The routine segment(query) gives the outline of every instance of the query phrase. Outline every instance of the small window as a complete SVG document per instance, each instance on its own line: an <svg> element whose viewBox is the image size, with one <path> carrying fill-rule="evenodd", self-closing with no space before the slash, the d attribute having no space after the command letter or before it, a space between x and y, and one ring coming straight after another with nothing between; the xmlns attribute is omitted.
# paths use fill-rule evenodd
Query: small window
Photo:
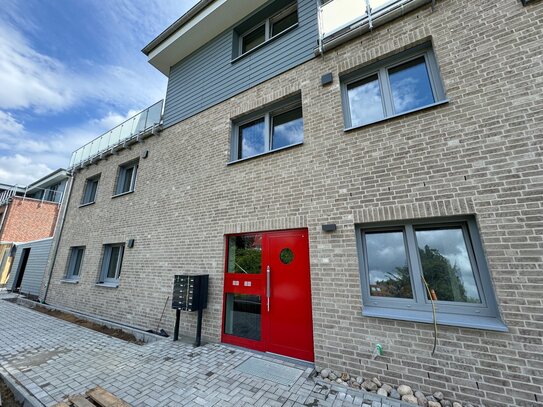
<svg viewBox="0 0 543 407"><path fill-rule="evenodd" d="M299 100L283 105L234 124L231 160L235 161L244 159L287 147L303 143L304 136L303 129L303 117L301 105Z"/></svg>
<svg viewBox="0 0 543 407"><path fill-rule="evenodd" d="M100 278L99 283L110 283L117 284L119 279L121 270L124 251L124 244L109 244L104 246L104 256L102 262L102 266Z"/></svg>
<svg viewBox="0 0 543 407"><path fill-rule="evenodd" d="M355 128L376 122L381 120L424 108L446 100L442 83L434 54L427 45L406 52L377 64L372 65L360 71L342 78L345 128Z"/></svg>
<svg viewBox="0 0 543 407"><path fill-rule="evenodd" d="M242 55L256 48L267 41L284 32L298 23L297 5L296 1L263 21L261 20L248 30L239 35L239 55Z"/></svg>
<svg viewBox="0 0 543 407"><path fill-rule="evenodd" d="M138 162L132 162L127 164L120 166L118 175L117 184L115 192L116 195L122 194L134 191L137 177L138 166Z"/></svg>
<svg viewBox="0 0 543 407"><path fill-rule="evenodd" d="M506 329L499 319L496 302L478 233L475 220L471 218L446 220L437 223L417 222L394 225L360 227L358 231L360 246L360 262L364 315L427 322L433 321L433 309L435 305L438 323L501 330Z"/></svg>
<svg viewBox="0 0 543 407"><path fill-rule="evenodd" d="M270 37L273 37L281 33L291 27L298 23L298 19L297 12L297 8L296 4L292 4L275 15L270 18Z"/></svg>
<svg viewBox="0 0 543 407"><path fill-rule="evenodd" d="M84 191L81 203L83 205L93 203L95 202L96 194L100 176L93 176L95 177L88 178L85 183Z"/></svg>
<svg viewBox="0 0 543 407"><path fill-rule="evenodd" d="M266 25L264 24L258 27L257 27L248 33L244 34L241 38L241 41L242 47L241 46L242 54L247 52L255 48L266 41Z"/></svg>
<svg viewBox="0 0 543 407"><path fill-rule="evenodd" d="M68 261L68 266L66 275L66 279L79 279L81 268L85 247L73 247L70 249L70 253Z"/></svg>

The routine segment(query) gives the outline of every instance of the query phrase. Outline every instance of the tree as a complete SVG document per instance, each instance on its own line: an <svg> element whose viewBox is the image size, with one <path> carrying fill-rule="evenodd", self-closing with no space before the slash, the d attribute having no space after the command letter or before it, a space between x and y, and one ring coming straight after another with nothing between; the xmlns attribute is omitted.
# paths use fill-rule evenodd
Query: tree
<svg viewBox="0 0 543 407"><path fill-rule="evenodd" d="M438 300L443 301L470 302L476 301L476 299L468 298L460 275L460 271L456 264L452 265L448 259L440 253L438 249L433 249L427 245L423 248L419 248L420 259L425 280L428 284L429 288L435 291ZM386 273L387 278L376 282L372 287L372 295L401 298L413 298L410 275L408 265L400 267L396 267L394 272Z"/></svg>

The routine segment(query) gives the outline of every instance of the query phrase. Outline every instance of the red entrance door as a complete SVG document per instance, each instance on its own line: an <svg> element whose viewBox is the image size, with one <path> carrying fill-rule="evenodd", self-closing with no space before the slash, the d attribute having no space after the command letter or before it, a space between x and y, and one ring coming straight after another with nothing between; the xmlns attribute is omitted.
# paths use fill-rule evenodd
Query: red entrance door
<svg viewBox="0 0 543 407"><path fill-rule="evenodd" d="M227 246L225 286L223 330L222 338L224 342L310 361L314 358L313 344L309 257L307 230L290 230L283 231L227 236Z"/></svg>

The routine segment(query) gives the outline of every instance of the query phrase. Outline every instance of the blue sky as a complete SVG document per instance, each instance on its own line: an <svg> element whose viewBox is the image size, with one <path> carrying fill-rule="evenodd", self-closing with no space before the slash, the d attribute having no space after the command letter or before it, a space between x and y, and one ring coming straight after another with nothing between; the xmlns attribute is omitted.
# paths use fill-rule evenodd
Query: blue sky
<svg viewBox="0 0 543 407"><path fill-rule="evenodd" d="M198 1L193 0L3 0L0 15L0 182L25 185L58 168L67 166L72 151L165 96L167 79L150 65L140 50L157 35Z"/></svg>

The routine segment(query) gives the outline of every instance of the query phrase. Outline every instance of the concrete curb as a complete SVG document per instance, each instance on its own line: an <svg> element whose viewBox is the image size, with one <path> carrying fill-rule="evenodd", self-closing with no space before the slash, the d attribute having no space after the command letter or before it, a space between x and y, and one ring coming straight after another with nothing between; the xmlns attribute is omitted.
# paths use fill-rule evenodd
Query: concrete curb
<svg viewBox="0 0 543 407"><path fill-rule="evenodd" d="M42 403L35 397L21 384L7 372L4 368L0 366L0 377L8 387L9 387L17 401L21 402L23 407L43 407L46 405Z"/></svg>
<svg viewBox="0 0 543 407"><path fill-rule="evenodd" d="M89 315L85 314L62 307L39 303L20 297L15 301L20 305L31 309L39 306L51 310L56 310L71 314L85 320L111 328L121 330L126 333L134 335L135 338L146 343L150 343L166 339L167 338L147 332L141 329L121 324Z"/></svg>

